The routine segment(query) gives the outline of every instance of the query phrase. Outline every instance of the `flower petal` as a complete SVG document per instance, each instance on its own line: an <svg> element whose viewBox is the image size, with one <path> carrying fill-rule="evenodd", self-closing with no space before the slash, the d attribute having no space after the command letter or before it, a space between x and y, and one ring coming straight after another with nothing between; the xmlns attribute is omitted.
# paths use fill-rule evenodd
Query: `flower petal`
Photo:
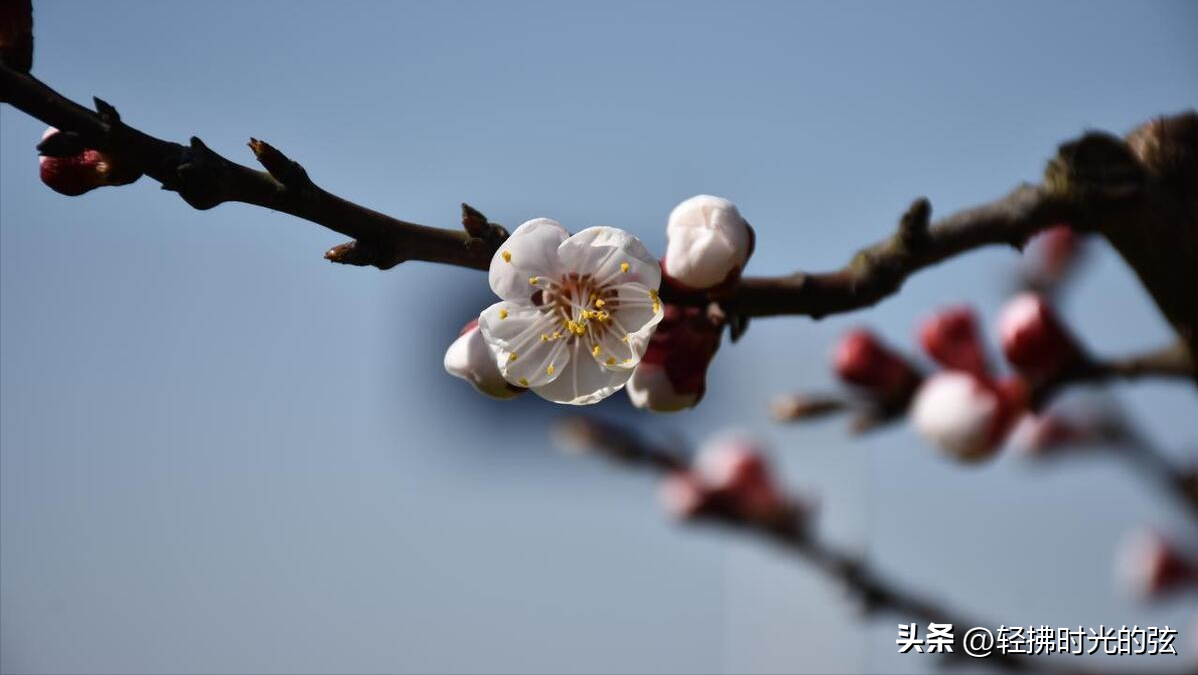
<svg viewBox="0 0 1198 675"><path fill-rule="evenodd" d="M569 346L570 355L568 364L559 377L546 384L533 387L534 393L552 402L573 405L587 405L599 402L622 388L631 375L632 370L614 371L601 368L595 360L578 353L579 349L586 348L582 340L574 340Z"/></svg>
<svg viewBox="0 0 1198 675"><path fill-rule="evenodd" d="M661 273L658 261L645 247L638 238L620 229L600 226L588 228L566 239L558 248L558 253L565 268L573 272L588 273L601 285L620 282L638 282L655 290L660 287Z"/></svg>
<svg viewBox="0 0 1198 675"><path fill-rule="evenodd" d="M561 277L562 268L558 252L559 245L569 237L568 232L556 221L545 218L537 218L524 223L517 228L495 253L489 269L489 283L496 295L505 300L527 300L538 289L529 283L530 276L546 276L555 279Z"/></svg>
<svg viewBox="0 0 1198 675"><path fill-rule="evenodd" d="M493 355L500 371L509 383L522 387L534 387L551 382L559 377L571 358L564 339L551 339L556 323L548 313L527 302L502 301L487 308L479 317L479 328Z"/></svg>
<svg viewBox="0 0 1198 675"><path fill-rule="evenodd" d="M522 390L509 386L496 364L495 358L488 347L478 327L474 325L468 329L453 342L447 350L443 362L446 371L450 374L468 381L480 392L488 396L499 399L509 399L521 394Z"/></svg>
<svg viewBox="0 0 1198 675"><path fill-rule="evenodd" d="M663 303L657 298L656 291L637 283L626 283L614 287L618 302L611 303L611 323L613 330L608 330L599 342L601 352L594 355L604 368L618 371L635 368L645 353L654 330L663 318ZM616 362L610 362L614 356Z"/></svg>

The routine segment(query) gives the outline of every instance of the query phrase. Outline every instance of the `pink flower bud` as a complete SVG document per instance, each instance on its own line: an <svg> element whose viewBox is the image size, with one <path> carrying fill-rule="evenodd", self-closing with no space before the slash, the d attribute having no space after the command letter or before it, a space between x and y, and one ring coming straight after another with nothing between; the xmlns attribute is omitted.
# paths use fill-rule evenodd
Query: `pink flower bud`
<svg viewBox="0 0 1198 675"><path fill-rule="evenodd" d="M696 405L704 395L707 369L719 346L721 334L720 327L712 323L701 308L666 305L663 312L663 318L651 338L645 353L627 384L628 396L635 407L661 412L677 411Z"/></svg>
<svg viewBox="0 0 1198 675"><path fill-rule="evenodd" d="M1003 352L1010 363L1021 372L1035 378L1050 378L1077 361L1081 352L1075 340L1063 325L1051 307L1040 295L1031 292L1018 295L1005 305L1000 315L998 325Z"/></svg>
<svg viewBox="0 0 1198 675"><path fill-rule="evenodd" d="M493 398L504 399L512 398L528 390L508 384L499 369L495 359L480 332L477 319L465 325L459 336L449 347L444 358L444 367L449 374L466 380L472 384L477 391Z"/></svg>
<svg viewBox="0 0 1198 675"><path fill-rule="evenodd" d="M700 195L683 201L672 210L667 223L667 249L661 263L667 281L678 287L701 290L735 284L752 251L753 237L751 229L734 204L727 199L706 195Z"/></svg>
<svg viewBox="0 0 1198 675"><path fill-rule="evenodd" d="M695 471L702 483L737 515L748 520L770 520L788 508L787 500L777 486L761 449L752 441L736 436L718 436L702 447L695 460Z"/></svg>
<svg viewBox="0 0 1198 675"><path fill-rule="evenodd" d="M78 196L91 190L108 184L106 176L108 169L106 156L97 150L87 149L80 153L67 157L39 156L40 176L43 183L60 194L71 196ZM43 140L57 133L57 129L50 127L43 133Z"/></svg>
<svg viewBox="0 0 1198 675"><path fill-rule="evenodd" d="M659 488L659 501L665 511L673 517L682 520L689 519L695 516L705 508L710 497L707 489L693 473L682 471L671 473L664 479Z"/></svg>
<svg viewBox="0 0 1198 675"><path fill-rule="evenodd" d="M956 307L943 310L925 320L920 328L919 335L922 345L929 355L945 368L968 372L982 378L988 377L988 368L974 313L969 307Z"/></svg>
<svg viewBox="0 0 1198 675"><path fill-rule="evenodd" d="M1024 267L1026 277L1033 283L1041 287L1054 285L1061 279L1076 260L1081 246L1081 237L1069 225L1058 225L1043 231L1030 240L1024 252Z"/></svg>
<svg viewBox="0 0 1198 675"><path fill-rule="evenodd" d="M1075 400L1058 403L1044 412L1024 415L1011 432L1011 444L1015 450L1029 457L1048 457L1072 450L1089 450L1098 445L1127 441L1133 434L1117 407L1098 401L1079 401Z"/></svg>
<svg viewBox="0 0 1198 675"><path fill-rule="evenodd" d="M1159 597L1168 592L1198 583L1198 568L1193 560L1189 559L1172 543L1158 533L1151 531L1139 531L1127 538L1121 546L1117 561L1116 573L1124 588L1135 597L1146 600Z"/></svg>
<svg viewBox="0 0 1198 675"><path fill-rule="evenodd" d="M872 333L866 330L859 329L846 334L837 345L833 357L836 372L844 382L865 388L870 393L884 400L897 400L910 395L920 381L920 376L908 362L891 350Z"/></svg>
<svg viewBox="0 0 1198 675"><path fill-rule="evenodd" d="M1010 429L1024 409L1024 391L1017 381L994 383L968 372L951 370L938 373L926 379L915 395L911 413L914 426L921 435L947 454L961 460L976 461L988 458L996 452Z"/></svg>

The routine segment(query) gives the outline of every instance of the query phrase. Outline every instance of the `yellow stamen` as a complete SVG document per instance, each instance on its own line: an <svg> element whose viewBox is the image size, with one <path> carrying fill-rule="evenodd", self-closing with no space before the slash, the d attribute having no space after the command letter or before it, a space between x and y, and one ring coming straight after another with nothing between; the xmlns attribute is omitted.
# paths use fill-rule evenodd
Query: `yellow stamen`
<svg viewBox="0 0 1198 675"><path fill-rule="evenodd" d="M598 343L593 346L592 352L593 356L598 357L601 353L601 347Z"/></svg>
<svg viewBox="0 0 1198 675"><path fill-rule="evenodd" d="M607 366L608 365L613 365L616 363L617 359L614 357L609 357L606 361Z"/></svg>
<svg viewBox="0 0 1198 675"><path fill-rule="evenodd" d="M525 378L519 378L518 383L522 386L527 387L529 383L527 379Z"/></svg>
<svg viewBox="0 0 1198 675"><path fill-rule="evenodd" d="M548 334L542 333L539 339L543 342L549 341L550 338Z"/></svg>
<svg viewBox="0 0 1198 675"><path fill-rule="evenodd" d="M599 299L595 300L594 305L595 303L595 306L600 308L604 307L606 303L604 299Z"/></svg>
<svg viewBox="0 0 1198 675"><path fill-rule="evenodd" d="M499 317L502 321L503 320L507 318L509 314L508 310L504 309L501 309L498 311Z"/></svg>
<svg viewBox="0 0 1198 675"><path fill-rule="evenodd" d="M509 251L503 251L501 255L504 262L509 263L511 262L512 256Z"/></svg>
<svg viewBox="0 0 1198 675"><path fill-rule="evenodd" d="M530 284L535 286L539 284L539 277L535 276L533 276L529 278L529 282Z"/></svg>
<svg viewBox="0 0 1198 675"><path fill-rule="evenodd" d="M551 364L546 368L547 375L553 375L555 371L555 367Z"/></svg>
<svg viewBox="0 0 1198 675"><path fill-rule="evenodd" d="M518 355L516 352L511 352L509 355L508 360L511 362L517 361Z"/></svg>
<svg viewBox="0 0 1198 675"><path fill-rule="evenodd" d="M624 262L620 264L620 269L622 273L624 273L628 272L630 268L630 264L626 262Z"/></svg>

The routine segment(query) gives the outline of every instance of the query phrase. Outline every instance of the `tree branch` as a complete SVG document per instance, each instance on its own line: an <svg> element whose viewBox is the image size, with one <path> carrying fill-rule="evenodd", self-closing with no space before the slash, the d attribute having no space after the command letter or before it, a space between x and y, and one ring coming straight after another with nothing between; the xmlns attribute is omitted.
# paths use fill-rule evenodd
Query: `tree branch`
<svg viewBox="0 0 1198 675"><path fill-rule="evenodd" d="M467 246L470 237L465 231L433 228L393 218L327 192L311 182L303 168L263 141L251 140L250 146L267 171L258 171L223 158L194 136L186 146L153 137L122 123L113 107L97 99L97 113L69 100L35 78L0 65L0 95L3 101L59 129L78 133L85 145L112 155L161 183L164 189L175 191L191 206L202 211L226 202L241 202L291 214L358 240L354 246L336 249L327 256L336 261L387 269L405 260L424 260L483 270L488 267L494 246Z"/></svg>
<svg viewBox="0 0 1198 675"><path fill-rule="evenodd" d="M1033 384L1030 389L1030 405L1033 410L1041 410L1063 390L1071 386L1101 384L1117 381L1133 381L1145 378L1190 381L1196 377L1195 367L1184 344L1180 341L1164 348L1120 357L1106 358L1084 357L1074 366L1047 380ZM780 422L808 421L843 412L853 413L851 430L860 433L877 429L904 418L909 404L915 392L914 388L901 400L887 401L875 400L867 395L800 393L779 395L772 403L773 416Z"/></svg>
<svg viewBox="0 0 1198 675"><path fill-rule="evenodd" d="M1089 357L1081 359L1075 366L1064 371L1055 377L1033 387L1031 398L1033 409L1040 409L1063 388L1080 384L1096 384L1119 380L1132 381L1144 378L1156 378L1193 381L1198 375L1186 345L1180 341L1172 345L1149 352L1105 359Z"/></svg>
<svg viewBox="0 0 1198 675"><path fill-rule="evenodd" d="M731 295L716 298L664 288L662 294L667 303L696 305L717 301L738 326L751 316L806 315L816 318L867 307L897 292L910 274L972 249L999 243L1019 248L1034 232L1065 221L1076 229L1102 231L1127 259L1192 352L1198 349L1198 296L1187 282L1198 263L1198 234L1194 223L1198 209L1192 194L1195 128L1193 113L1177 117L1187 123L1147 125L1155 134L1140 134L1132 147L1109 135L1092 133L1063 146L1049 167L1044 185L1024 184L998 200L930 222L931 204L921 197L911 205L892 236L860 251L842 270L743 279ZM258 171L223 158L194 137L187 146L156 138L123 124L113 107L97 99L95 113L66 98L32 76L0 64L0 99L56 128L77 134L85 145L107 153L175 191L192 207L205 210L226 202L243 202L294 215L356 239L329 250L325 257L335 262L388 269L407 260L421 260L485 270L506 232L463 204L463 230L430 227L394 218L336 196L315 185L301 166L264 142L252 139L250 145L267 171ZM1145 219L1155 227L1134 228L1128 220Z"/></svg>
<svg viewBox="0 0 1198 675"><path fill-rule="evenodd" d="M331 194L314 184L302 167L265 142L252 139L249 145L266 171L258 171L223 158L194 137L187 146L152 137L121 122L114 108L97 99L98 113L69 100L30 75L0 65L0 92L2 100L58 129L78 133L85 145L118 157L180 195L192 207L205 210L226 202L241 202L281 211L316 223L357 240L331 249L325 257L336 262L388 269L406 260L422 260L484 270L506 233L496 226L470 231L433 228L393 218ZM914 202L892 237L860 251L844 269L826 273L744 279L734 294L720 303L741 317L795 314L817 317L869 306L896 292L909 274L971 249L994 243L1019 247L1032 233L1070 217L1070 203L1056 200L1039 187L1025 184L1000 200L929 224L930 206L925 198ZM711 300L706 295L663 290L666 301L679 304L705 304ZM466 207L463 225L477 224L482 214Z"/></svg>
<svg viewBox="0 0 1198 675"><path fill-rule="evenodd" d="M722 527L730 531L756 536L811 565L849 590L870 614L888 610L905 621L916 620L922 623L950 623L959 632L977 626L995 629L998 625L966 616L936 601L909 590L877 573L867 562L855 555L839 549L816 536L808 514L800 509L789 509L775 517L767 519L749 519L733 510L707 510L696 514L699 522ZM589 417L574 417L566 420L559 429L570 446L582 445L594 452L621 465L646 469L664 475L685 469L687 465L678 452L653 444L629 429ZM995 651L983 663L1014 672L1043 671L1041 660L1023 658ZM944 656L969 660L957 644L958 651Z"/></svg>

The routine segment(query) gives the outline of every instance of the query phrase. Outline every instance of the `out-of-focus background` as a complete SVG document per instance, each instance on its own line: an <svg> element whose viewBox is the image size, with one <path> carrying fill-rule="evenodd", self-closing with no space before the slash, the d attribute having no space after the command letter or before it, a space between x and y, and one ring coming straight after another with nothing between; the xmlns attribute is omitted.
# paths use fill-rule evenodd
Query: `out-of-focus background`
<svg viewBox="0 0 1198 675"><path fill-rule="evenodd" d="M309 223L240 204L197 213L149 180L66 199L40 185L34 148L45 125L4 106L0 131L0 667L4 672L920 672L934 668L933 656L895 653L896 616L864 624L838 588L758 543L670 524L656 506L653 480L555 452L545 430L564 410L530 397L506 404L485 400L441 370L442 352L469 316L490 301L483 274L414 262L384 273L324 263L321 252L343 240ZM661 252L666 214L679 200L704 191L733 198L759 233L751 274L830 268L890 229L911 198L926 194L941 214L1000 195L1021 180L1034 180L1056 144L1090 127L1123 132L1152 116L1198 104L1198 6L1190 2L835 3L147 3L35 3L35 74L76 101L99 94L139 128L175 140L197 135L226 156L249 162L248 137L263 137L297 159L329 190L408 220L453 227L463 200L508 226L550 215L575 229L603 223L631 230ZM1011 457L966 469L940 458L903 424L863 439L850 439L839 421L785 428L770 422L766 404L780 391L832 389L827 350L846 328L867 323L910 350L917 319L943 303L975 302L989 323L1011 287L1016 254L994 248L920 274L876 310L816 322L803 318L761 320L715 359L705 403L688 413L661 417L631 410L622 394L596 408L600 415L696 441L724 426L746 429L767 440L789 484L819 499L821 531L868 554L889 574L995 624L1187 626L1195 621L1194 602L1140 606L1112 584L1111 559L1125 533L1145 523L1190 540L1196 536L1168 499L1115 462L1079 461L1046 468ZM1156 347L1172 336L1132 274L1099 241L1064 301L1066 317L1103 355ZM1198 445L1198 400L1191 386L1144 383L1115 393L1178 460ZM1181 636L1178 659L1136 657L1140 671L1179 665L1198 649Z"/></svg>

